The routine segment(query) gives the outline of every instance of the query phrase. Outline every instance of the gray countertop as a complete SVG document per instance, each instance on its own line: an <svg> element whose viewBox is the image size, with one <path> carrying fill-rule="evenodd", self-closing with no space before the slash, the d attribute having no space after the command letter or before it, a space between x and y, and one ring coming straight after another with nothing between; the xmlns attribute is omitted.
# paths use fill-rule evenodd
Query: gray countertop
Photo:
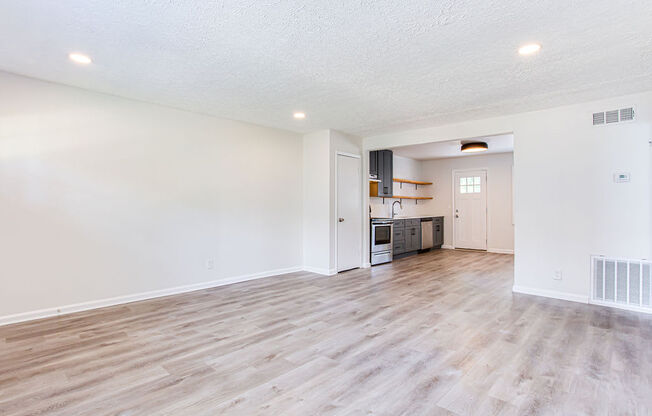
<svg viewBox="0 0 652 416"><path fill-rule="evenodd" d="M393 218L385 217L371 217L371 219L379 219L388 220L392 219L396 220L407 219L413 219L428 218L443 217L443 215L421 215L419 216L397 216Z"/></svg>

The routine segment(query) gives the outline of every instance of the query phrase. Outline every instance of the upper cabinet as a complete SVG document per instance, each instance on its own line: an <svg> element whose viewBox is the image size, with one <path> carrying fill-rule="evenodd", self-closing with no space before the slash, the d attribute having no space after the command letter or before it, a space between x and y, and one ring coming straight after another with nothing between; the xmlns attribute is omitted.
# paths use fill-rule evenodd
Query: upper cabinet
<svg viewBox="0 0 652 416"><path fill-rule="evenodd" d="M392 197L393 193L393 152L389 150L370 151L369 176L370 174L370 180L378 181L374 188L377 186L377 195L372 196L385 197Z"/></svg>

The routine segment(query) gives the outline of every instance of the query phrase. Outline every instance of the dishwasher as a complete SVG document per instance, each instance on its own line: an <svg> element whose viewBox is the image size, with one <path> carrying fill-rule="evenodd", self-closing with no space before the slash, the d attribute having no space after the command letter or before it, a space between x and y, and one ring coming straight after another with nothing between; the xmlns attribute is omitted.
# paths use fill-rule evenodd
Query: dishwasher
<svg viewBox="0 0 652 416"><path fill-rule="evenodd" d="M433 218L422 218L421 221L421 250L427 250L433 247Z"/></svg>

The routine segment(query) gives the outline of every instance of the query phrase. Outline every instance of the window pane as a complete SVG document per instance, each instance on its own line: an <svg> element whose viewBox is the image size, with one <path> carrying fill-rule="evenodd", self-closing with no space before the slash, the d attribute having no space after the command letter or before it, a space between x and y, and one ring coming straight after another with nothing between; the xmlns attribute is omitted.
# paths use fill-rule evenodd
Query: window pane
<svg viewBox="0 0 652 416"><path fill-rule="evenodd" d="M460 185L466 185L466 179L467 178L464 177L460 178Z"/></svg>
<svg viewBox="0 0 652 416"><path fill-rule="evenodd" d="M480 177L475 177L474 180L474 184L476 185L480 185Z"/></svg>
<svg viewBox="0 0 652 416"><path fill-rule="evenodd" d="M467 185L467 193L473 193L473 185Z"/></svg>
<svg viewBox="0 0 652 416"><path fill-rule="evenodd" d="M481 192L480 185L475 185L474 187L474 191L475 193L479 193Z"/></svg>
<svg viewBox="0 0 652 416"><path fill-rule="evenodd" d="M466 186L460 186L460 193L466 193Z"/></svg>

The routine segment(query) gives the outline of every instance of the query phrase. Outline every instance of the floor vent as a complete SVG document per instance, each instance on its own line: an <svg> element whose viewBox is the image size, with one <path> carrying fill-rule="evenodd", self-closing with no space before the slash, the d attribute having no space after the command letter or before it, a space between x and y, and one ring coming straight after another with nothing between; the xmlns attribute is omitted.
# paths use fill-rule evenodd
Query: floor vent
<svg viewBox="0 0 652 416"><path fill-rule="evenodd" d="M591 303L652 313L652 262L645 260L633 260L609 258L598 256L592 256L592 278Z"/></svg>
<svg viewBox="0 0 652 416"><path fill-rule="evenodd" d="M624 108L619 110L615 110L607 111L603 112L593 113L593 125L603 125L617 123L627 121L633 121L635 117L634 109L632 107L628 108Z"/></svg>

